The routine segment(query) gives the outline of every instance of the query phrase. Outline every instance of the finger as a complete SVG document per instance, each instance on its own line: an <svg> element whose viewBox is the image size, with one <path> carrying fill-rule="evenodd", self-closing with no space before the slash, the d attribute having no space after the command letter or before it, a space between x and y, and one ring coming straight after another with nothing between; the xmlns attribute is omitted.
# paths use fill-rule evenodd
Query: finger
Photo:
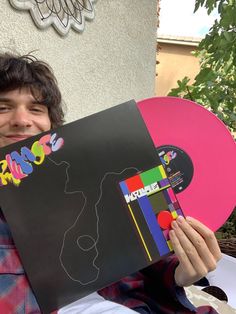
<svg viewBox="0 0 236 314"><path fill-rule="evenodd" d="M201 256L191 241L185 233L181 228L178 223L174 222L173 222L172 226L178 241L180 245L184 252L185 253L181 252L180 261L185 264L186 264L186 260L185 256L187 256L187 258L191 264L193 268L198 275L198 276L202 277L206 275L208 271L208 268L206 267L205 260L202 259ZM179 258L178 254L176 251L176 254ZM192 229L189 225L189 229ZM195 233L196 233L195 229L194 232ZM185 224L188 225L186 222Z"/></svg>
<svg viewBox="0 0 236 314"><path fill-rule="evenodd" d="M199 221L191 217L186 217L186 221L203 237L209 249L217 262L218 261L220 260L222 256L218 242L213 231Z"/></svg>
<svg viewBox="0 0 236 314"><path fill-rule="evenodd" d="M213 271L216 267L216 263L217 261L215 257L209 248L204 238L199 234L197 230L196 230L182 217L176 220L178 224L181 229L191 242L197 251L207 270L209 271Z"/></svg>
<svg viewBox="0 0 236 314"><path fill-rule="evenodd" d="M169 235L175 254L177 257L180 263L181 265L182 263L182 268L186 270L184 271L189 274L192 277L196 276L196 272L193 267L192 264L189 259L181 245L179 240L174 230L170 230ZM181 285L180 283L179 285Z"/></svg>

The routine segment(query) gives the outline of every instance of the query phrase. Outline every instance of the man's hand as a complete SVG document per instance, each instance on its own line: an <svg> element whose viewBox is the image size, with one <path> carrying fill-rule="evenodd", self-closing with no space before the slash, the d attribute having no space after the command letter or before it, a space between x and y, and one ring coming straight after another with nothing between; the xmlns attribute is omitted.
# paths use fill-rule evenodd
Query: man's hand
<svg viewBox="0 0 236 314"><path fill-rule="evenodd" d="M188 217L185 219L181 216L179 216L176 221L172 221L172 229L169 234L175 253L179 260L179 264L176 269L175 274L175 281L178 286L189 286L203 277L209 272L214 270L218 261L221 259L221 252L217 241L213 232L204 225L195 219Z"/></svg>

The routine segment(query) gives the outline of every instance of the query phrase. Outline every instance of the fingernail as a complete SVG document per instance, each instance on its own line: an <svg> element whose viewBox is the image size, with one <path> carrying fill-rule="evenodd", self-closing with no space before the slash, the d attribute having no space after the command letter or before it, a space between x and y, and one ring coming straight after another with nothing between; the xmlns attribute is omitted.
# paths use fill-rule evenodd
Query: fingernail
<svg viewBox="0 0 236 314"><path fill-rule="evenodd" d="M175 235L174 230L170 230L169 233L169 237L174 237Z"/></svg>
<svg viewBox="0 0 236 314"><path fill-rule="evenodd" d="M174 222L173 220L171 225L173 229L179 228L178 227L178 225L176 221L174 219Z"/></svg>
<svg viewBox="0 0 236 314"><path fill-rule="evenodd" d="M180 216L177 217L177 221L178 223L182 223L184 221L184 217L180 215Z"/></svg>

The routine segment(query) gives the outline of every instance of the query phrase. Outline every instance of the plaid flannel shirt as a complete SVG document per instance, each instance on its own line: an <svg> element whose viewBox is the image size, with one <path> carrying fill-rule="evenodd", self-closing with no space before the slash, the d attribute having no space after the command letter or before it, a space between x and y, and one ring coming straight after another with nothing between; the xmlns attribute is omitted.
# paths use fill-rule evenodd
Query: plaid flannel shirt
<svg viewBox="0 0 236 314"><path fill-rule="evenodd" d="M38 305L30 287L19 258L17 251L13 242L9 228L0 210L0 313L9 314L15 314L32 313L36 314L40 313Z"/></svg>
<svg viewBox="0 0 236 314"><path fill-rule="evenodd" d="M208 306L199 308L196 310L186 297L183 289L175 286L174 281L174 271L178 262L174 257L170 257L155 264L139 272L124 278L118 282L110 286L100 290L99 292L105 299L122 304L140 313L144 313L187 314L197 312L197 314L216 314L218 313ZM0 209L0 313L7 314L37 314L41 313L22 266L16 249L13 242L9 228Z"/></svg>

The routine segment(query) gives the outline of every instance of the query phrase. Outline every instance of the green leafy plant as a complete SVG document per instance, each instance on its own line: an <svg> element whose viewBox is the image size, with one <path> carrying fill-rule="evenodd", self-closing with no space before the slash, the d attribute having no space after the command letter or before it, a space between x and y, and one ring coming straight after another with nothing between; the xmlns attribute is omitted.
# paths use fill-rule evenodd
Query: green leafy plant
<svg viewBox="0 0 236 314"><path fill-rule="evenodd" d="M216 234L219 239L226 239L234 237L236 238L236 209L234 209L233 213L231 215L224 225L218 230Z"/></svg>
<svg viewBox="0 0 236 314"><path fill-rule="evenodd" d="M193 84L189 84L190 78L186 77L177 81L178 87L171 90L170 95L190 99L206 107L218 116L229 128L235 135L236 127L236 0L195 0L195 12L201 7L205 6L209 15L214 9L218 10L219 16L215 21L209 32L200 43L194 55L200 59L200 70L195 79ZM232 214L225 224L219 229L217 233L219 237L224 239L229 238L236 237L236 207Z"/></svg>
<svg viewBox="0 0 236 314"><path fill-rule="evenodd" d="M195 56L199 58L200 62L200 71L196 77L193 84L189 84L190 79L187 77L177 81L178 87L171 90L169 96L176 96L190 99L206 107L218 116L229 128L232 132L236 132L236 17L236 0L196 0L195 5L195 12L200 7L205 6L209 15L214 9L218 10L219 16L215 21L209 32L200 43L195 53L194 51Z"/></svg>

